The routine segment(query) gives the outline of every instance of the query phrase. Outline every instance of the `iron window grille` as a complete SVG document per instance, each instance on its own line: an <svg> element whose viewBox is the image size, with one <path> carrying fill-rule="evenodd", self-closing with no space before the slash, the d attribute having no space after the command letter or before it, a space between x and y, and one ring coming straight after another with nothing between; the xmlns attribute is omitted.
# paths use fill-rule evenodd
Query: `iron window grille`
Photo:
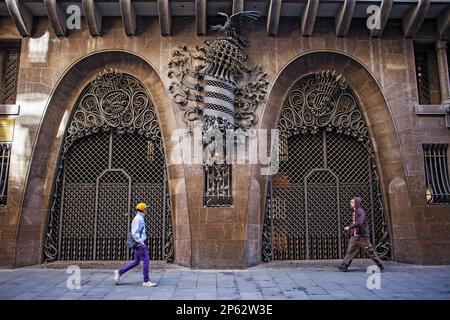
<svg viewBox="0 0 450 320"><path fill-rule="evenodd" d="M429 143L427 144L423 144L424 164L425 168L426 184L426 198L427 204L433 205L436 204L450 204L450 181L448 172L447 151L448 144L437 144Z"/></svg>
<svg viewBox="0 0 450 320"><path fill-rule="evenodd" d="M9 170L11 151L11 143L1 143L0 146L0 159L1 163L0 172L0 192L1 190L0 199L0 206L6 206L7 200L7 192L8 182Z"/></svg>
<svg viewBox="0 0 450 320"><path fill-rule="evenodd" d="M202 125L203 139L203 153L205 158L203 160L204 175L203 198L203 206L208 207L232 207L232 174L231 157L232 153L227 144L227 130L233 128L227 119L213 116L206 115Z"/></svg>
<svg viewBox="0 0 450 320"><path fill-rule="evenodd" d="M434 46L430 44L420 44L414 43L414 52L416 72L417 90L418 90L419 102L421 105L436 104L440 104L439 82L438 78L437 61Z"/></svg>
<svg viewBox="0 0 450 320"><path fill-rule="evenodd" d="M218 147L211 149L212 155L210 160L214 163L204 163L204 207L232 207L232 176L231 174L232 168L227 159L227 148L222 145L222 149ZM214 137L209 141L214 144ZM226 138L224 138L224 144L226 144Z"/></svg>
<svg viewBox="0 0 450 320"><path fill-rule="evenodd" d="M4 69L3 81L2 85L2 89L1 104L15 104L16 100L17 88L19 68L20 50L15 48L13 49L6 49L6 63Z"/></svg>
<svg viewBox="0 0 450 320"><path fill-rule="evenodd" d="M204 205L207 207L228 207L232 206L231 181L231 165L225 163L223 164L215 164L211 166L204 166L205 170L205 184Z"/></svg>

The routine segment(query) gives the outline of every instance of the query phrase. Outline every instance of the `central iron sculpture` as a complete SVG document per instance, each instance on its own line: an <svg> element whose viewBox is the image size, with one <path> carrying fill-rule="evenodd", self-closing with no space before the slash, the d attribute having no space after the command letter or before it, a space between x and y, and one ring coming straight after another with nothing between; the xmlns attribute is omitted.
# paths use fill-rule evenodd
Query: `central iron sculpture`
<svg viewBox="0 0 450 320"><path fill-rule="evenodd" d="M212 43L205 41L205 46L196 46L194 50L181 44L178 50L173 51L173 58L169 63L168 77L173 80L169 88L174 100L184 112L184 120L190 130L195 126L201 126L203 134L203 142L205 146L218 141L217 134L212 132L219 131L222 135L221 141L225 141L225 130L230 129L240 129L245 131L253 127L258 120L255 112L260 102L264 100L268 86L267 75L260 66L249 68L246 64L247 57L245 51L249 40L244 35L248 23L258 19L260 12L252 11L244 11L229 16L223 13L218 13L227 19L224 25L211 26L212 30L226 33L225 37L219 37ZM225 149L218 152L216 147L212 155L213 163L205 163L205 183L204 206L228 206L232 205L231 190L231 167L227 162Z"/></svg>

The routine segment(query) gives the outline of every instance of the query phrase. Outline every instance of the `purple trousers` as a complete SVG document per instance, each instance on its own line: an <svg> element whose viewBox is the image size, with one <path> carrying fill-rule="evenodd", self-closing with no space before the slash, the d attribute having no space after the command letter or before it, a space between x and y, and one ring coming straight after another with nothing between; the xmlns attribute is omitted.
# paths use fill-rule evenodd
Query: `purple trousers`
<svg viewBox="0 0 450 320"><path fill-rule="evenodd" d="M135 267L138 266L141 260L143 261L143 272L144 282L146 282L150 280L149 275L149 265L150 259L148 254L148 250L146 245L140 245L142 246L135 247L133 250L134 258L132 262L126 265L119 270L119 274L121 275L125 273Z"/></svg>

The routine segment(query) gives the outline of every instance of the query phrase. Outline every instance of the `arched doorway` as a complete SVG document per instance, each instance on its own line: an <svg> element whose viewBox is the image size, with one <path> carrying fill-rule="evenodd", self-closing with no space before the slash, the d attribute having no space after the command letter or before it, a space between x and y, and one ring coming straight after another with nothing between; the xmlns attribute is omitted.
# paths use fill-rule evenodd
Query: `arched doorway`
<svg viewBox="0 0 450 320"><path fill-rule="evenodd" d="M148 245L151 259L173 261L173 242L172 219L164 152L159 124L151 98L143 84L133 76L110 69L103 72L93 79L80 95L73 110L73 114L66 131L56 175L54 197L50 209L44 246L44 261L63 260L121 260L130 258L130 252L125 245L126 238L136 203L143 201L148 202L151 207L150 214L146 216Z"/></svg>
<svg viewBox="0 0 450 320"><path fill-rule="evenodd" d="M302 77L291 89L284 101L277 127L280 131L279 154L279 172L269 179L263 234L263 261L278 260L323 259L338 259L343 257L349 236L343 233L343 227L351 222L349 200L355 196L361 196L369 220L372 241L376 244L381 243L386 239L385 229L386 223L381 188L373 150L361 111L351 90L343 78L330 71L324 71ZM385 256L389 252L379 252Z"/></svg>

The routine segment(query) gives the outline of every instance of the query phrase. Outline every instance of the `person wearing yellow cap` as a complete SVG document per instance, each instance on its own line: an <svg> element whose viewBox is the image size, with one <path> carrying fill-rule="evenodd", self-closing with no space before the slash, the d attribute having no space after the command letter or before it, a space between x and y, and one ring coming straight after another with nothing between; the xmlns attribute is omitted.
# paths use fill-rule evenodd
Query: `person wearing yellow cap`
<svg viewBox="0 0 450 320"><path fill-rule="evenodd" d="M150 260L147 247L145 243L146 238L146 233L145 222L144 218L148 211L148 204L140 202L136 206L137 213L132 222L131 231L129 235L129 239L127 245L133 248L133 254L134 258L132 262L126 265L120 269L114 271L114 279L117 285L118 284L121 276L122 275L133 268L139 265L140 261L143 260L143 275L144 279L143 286L148 287L153 287L157 285L157 284L150 281L149 274L149 264Z"/></svg>

